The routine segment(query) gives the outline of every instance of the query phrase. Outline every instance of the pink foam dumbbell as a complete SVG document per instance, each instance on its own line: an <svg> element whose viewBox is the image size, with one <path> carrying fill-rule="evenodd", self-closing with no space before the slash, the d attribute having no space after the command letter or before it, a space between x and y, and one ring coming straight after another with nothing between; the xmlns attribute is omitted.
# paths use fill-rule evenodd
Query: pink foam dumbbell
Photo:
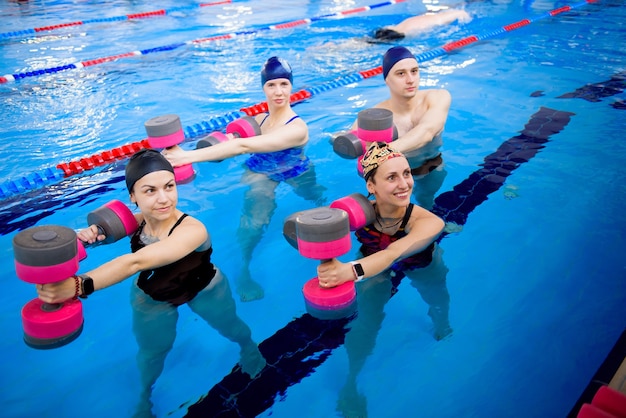
<svg viewBox="0 0 626 418"><path fill-rule="evenodd" d="M593 397L591 404L611 415L617 418L626 418L626 394L619 391L608 386L601 386Z"/></svg>
<svg viewBox="0 0 626 418"><path fill-rule="evenodd" d="M130 235L134 233L138 227L136 219L130 209L122 202L118 200L112 200L88 214L87 219L88 225L97 225L100 234L105 235L105 239L99 243L107 244L115 242L122 238ZM87 255L83 242L78 240L78 248L79 260L83 260Z"/></svg>
<svg viewBox="0 0 626 418"><path fill-rule="evenodd" d="M333 151L343 158L350 159L357 158L365 153L367 144L373 142L390 142L398 138L397 130L393 122L393 113L387 109L373 108L361 110L358 114L357 123L358 129L348 132L341 133L333 138Z"/></svg>
<svg viewBox="0 0 626 418"><path fill-rule="evenodd" d="M13 246L16 272L18 277L25 282L43 285L64 280L72 276L77 272L79 259L78 254L76 233L72 229L61 226L38 226L21 231L13 239ZM81 301L73 299L57 304L47 304L37 297L24 305L21 312L24 335L24 340L30 347L43 349L59 347L69 343L79 336L83 327L83 314Z"/></svg>
<svg viewBox="0 0 626 418"><path fill-rule="evenodd" d="M375 209L367 197L359 193L355 193L336 200L331 203L329 207L343 210L348 217L350 231L354 231L372 223L376 217ZM296 230L296 219L302 212L297 212L285 218L283 228L283 236L293 248L298 249L297 235Z"/></svg>
<svg viewBox="0 0 626 418"><path fill-rule="evenodd" d="M255 117L245 116L234 121L228 124L226 129L226 133L232 134L236 137L243 138L247 138L255 136L261 135L261 130L260 126L256 121Z"/></svg>
<svg viewBox="0 0 626 418"><path fill-rule="evenodd" d="M344 211L348 214L350 229L354 231L374 222L376 218L376 212L371 202L367 198L367 197L359 193L355 193L336 200L331 203L329 207L340 209Z"/></svg>
<svg viewBox="0 0 626 418"><path fill-rule="evenodd" d="M338 257L348 252L351 246L350 227L347 213L343 210L326 207L322 207L299 212L294 219L297 249L302 256L324 262L332 258ZM356 290L352 281L332 288L322 288L317 277L306 282L302 289L307 309L310 314L321 319L327 319L345 316L353 311L353 307L356 300Z"/></svg>
<svg viewBox="0 0 626 418"><path fill-rule="evenodd" d="M184 133L180 119L177 115L171 114L158 116L146 121L144 125L148 136L148 142L151 148L168 148L183 142L184 138ZM179 166L174 168L175 178L178 183L182 183L190 181L194 175L193 166L190 164Z"/></svg>
<svg viewBox="0 0 626 418"><path fill-rule="evenodd" d="M213 132L199 140L196 145L196 149L209 147L229 140L227 134L231 134L236 138L246 138L261 135L261 129L259 125L253 117L246 116L238 119L228 124L226 129L226 135L219 131Z"/></svg>

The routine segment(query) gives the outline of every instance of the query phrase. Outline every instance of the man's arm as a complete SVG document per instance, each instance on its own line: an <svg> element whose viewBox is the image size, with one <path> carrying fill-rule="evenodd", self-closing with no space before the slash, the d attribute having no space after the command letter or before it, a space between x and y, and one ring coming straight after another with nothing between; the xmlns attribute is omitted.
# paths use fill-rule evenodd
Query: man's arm
<svg viewBox="0 0 626 418"><path fill-rule="evenodd" d="M451 102L451 95L447 90L443 89L429 91L425 99L427 103L427 109L419 121L419 123L403 135L393 142L393 147L398 151L405 153L419 150L426 145L430 143L435 136L443 131L448 114Z"/></svg>

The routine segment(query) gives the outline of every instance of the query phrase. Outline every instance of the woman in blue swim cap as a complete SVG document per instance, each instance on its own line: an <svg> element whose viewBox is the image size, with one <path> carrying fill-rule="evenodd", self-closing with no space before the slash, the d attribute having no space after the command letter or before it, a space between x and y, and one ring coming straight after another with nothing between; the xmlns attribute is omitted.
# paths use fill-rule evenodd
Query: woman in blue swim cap
<svg viewBox="0 0 626 418"><path fill-rule="evenodd" d="M264 293L261 285L252 279L249 267L253 252L260 240L277 206L275 200L275 190L279 183L284 181L290 185L298 195L318 205L323 203L323 187L317 185L314 167L303 151L309 139L307 125L291 108L290 98L293 87L293 74L291 66L285 59L273 55L264 63L260 72L262 88L265 95L268 111L254 116L260 131L259 135L236 139L232 134L227 134L230 140L203 148L184 152L180 147L174 147L164 152L165 157L175 166L206 161L218 161L244 154L250 154L244 164L245 170L241 181L250 186L245 195L243 212L237 234L242 252L241 272L237 281L237 290L242 301L249 301L262 298Z"/></svg>

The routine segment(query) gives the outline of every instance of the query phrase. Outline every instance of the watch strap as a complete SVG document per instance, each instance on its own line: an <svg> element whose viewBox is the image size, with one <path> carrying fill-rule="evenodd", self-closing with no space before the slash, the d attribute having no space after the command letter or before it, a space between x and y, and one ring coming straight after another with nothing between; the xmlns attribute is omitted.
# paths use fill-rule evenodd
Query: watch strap
<svg viewBox="0 0 626 418"><path fill-rule="evenodd" d="M85 274L80 274L78 276L80 280L80 284L81 292L80 297L82 298L86 298L94 292L94 286L93 279L89 276Z"/></svg>

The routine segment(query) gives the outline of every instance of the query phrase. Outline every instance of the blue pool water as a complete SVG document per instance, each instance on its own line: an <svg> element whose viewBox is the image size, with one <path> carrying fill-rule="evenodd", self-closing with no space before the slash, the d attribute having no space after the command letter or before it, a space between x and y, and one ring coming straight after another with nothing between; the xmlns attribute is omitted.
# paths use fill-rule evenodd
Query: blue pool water
<svg viewBox="0 0 626 418"><path fill-rule="evenodd" d="M600 0L422 62L421 88L444 87L454 97L445 130L443 152L447 175L435 195L435 212L460 225L441 240L441 262L428 271L417 290L407 279L395 281L395 291L387 303L363 302L356 320L320 321L307 314L300 288L315 272L316 261L301 257L282 237L283 219L293 212L315 206L283 183L276 189L276 210L250 265L255 280L263 286L263 299L241 302L234 288L242 257L236 236L246 188L240 181L243 158L196 165L196 180L179 188L180 208L205 222L213 237L215 262L229 277L239 315L250 328L270 366L251 382L236 367L239 349L183 306L176 341L153 391L155 416L226 416L319 417L342 416L337 405L349 405L353 416L388 417L565 417L626 326L624 243L626 190L624 131L626 9L622 0ZM0 401L3 416L132 416L140 388L127 280L84 301L85 329L76 341L55 350L34 350L23 343L20 309L36 295L32 286L16 279L11 240L18 231L36 225L63 225L76 229L84 227L86 214L114 198L128 202L122 179L123 160L43 185L20 185L22 179L69 162L144 139L144 121L160 114L177 113L186 128L219 118L263 101L258 70L270 55L281 55L294 66L294 91L332 85L293 107L311 129L306 154L314 163L326 203L353 192L366 192L353 161L339 158L330 145L331 134L350 127L358 112L388 95L381 75L333 85L332 81L377 67L388 45L363 43L362 37L374 28L431 8L438 3L406 2L281 30L265 30L269 25L329 14L378 2L290 1L242 1L202 8L191 2L75 2L59 0L1 4L2 33L68 22L180 7L166 16L130 21L98 22L41 33L0 38L0 75L23 73L223 34L250 31L233 39L207 42L72 70L1 83L0 164L0 251L2 256ZM536 0L523 2L469 2L465 7L475 18L469 25L441 28L403 44L419 54L473 34L487 34L500 27L574 3ZM94 248L80 265L83 272L128 250L127 240ZM449 296L448 317L453 333L439 342L432 336L436 328L428 314L430 306L445 306ZM350 374L348 356L364 361L360 372ZM192 148L197 138L190 137L184 146ZM351 260L357 245L342 259Z"/></svg>

